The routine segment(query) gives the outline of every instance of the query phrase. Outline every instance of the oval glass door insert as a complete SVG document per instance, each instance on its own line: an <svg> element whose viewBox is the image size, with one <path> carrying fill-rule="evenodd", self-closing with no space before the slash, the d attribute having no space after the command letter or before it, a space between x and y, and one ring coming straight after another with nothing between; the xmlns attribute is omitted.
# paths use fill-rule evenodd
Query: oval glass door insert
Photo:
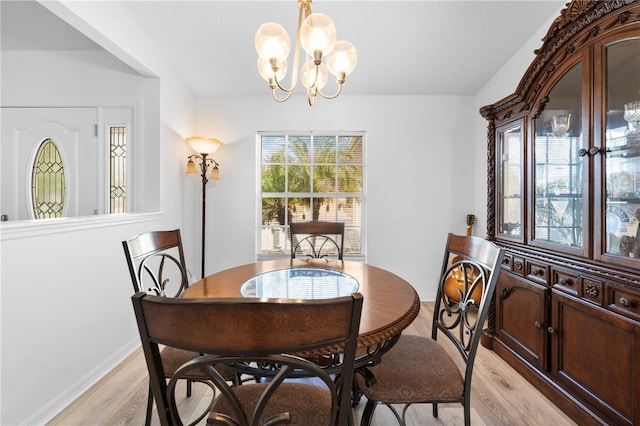
<svg viewBox="0 0 640 426"><path fill-rule="evenodd" d="M34 217L38 219L53 218L58 218L63 217L66 195L66 184L64 166L61 153L54 140L47 138L41 144L36 153L32 171L31 185L32 205Z"/></svg>

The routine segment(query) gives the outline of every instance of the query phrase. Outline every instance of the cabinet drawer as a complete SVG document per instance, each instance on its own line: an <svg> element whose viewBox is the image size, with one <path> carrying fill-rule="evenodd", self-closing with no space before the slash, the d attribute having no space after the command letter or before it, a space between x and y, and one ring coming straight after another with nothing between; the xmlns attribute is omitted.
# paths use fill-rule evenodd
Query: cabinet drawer
<svg viewBox="0 0 640 426"><path fill-rule="evenodd" d="M613 311L634 319L640 320L640 296L639 292L615 284L607 283L606 288L606 303L608 308Z"/></svg>
<svg viewBox="0 0 640 426"><path fill-rule="evenodd" d="M565 271L553 269L552 272L552 283L553 287L557 289L573 295L578 297L578 292L580 280L578 276L572 273Z"/></svg>
<svg viewBox="0 0 640 426"><path fill-rule="evenodd" d="M512 256L511 265L511 271L515 274L520 276L524 276L524 269L525 262L523 257L517 256Z"/></svg>
<svg viewBox="0 0 640 426"><path fill-rule="evenodd" d="M509 253L504 253L502 264L501 266L503 270L512 271L513 261L513 256Z"/></svg>
<svg viewBox="0 0 640 426"><path fill-rule="evenodd" d="M599 281L594 280L587 278L583 278L580 284L579 283L580 290L579 294L581 298L588 301L601 306L603 298L603 284Z"/></svg>
<svg viewBox="0 0 640 426"><path fill-rule="evenodd" d="M542 263L526 260L525 263L525 269L526 277L531 280L538 283L543 284L549 284L549 269L547 265Z"/></svg>

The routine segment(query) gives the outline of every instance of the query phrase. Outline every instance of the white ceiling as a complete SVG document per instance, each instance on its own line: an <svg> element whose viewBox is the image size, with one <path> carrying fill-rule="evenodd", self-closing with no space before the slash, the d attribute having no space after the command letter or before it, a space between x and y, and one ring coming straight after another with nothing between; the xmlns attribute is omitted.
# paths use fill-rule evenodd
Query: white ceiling
<svg viewBox="0 0 640 426"><path fill-rule="evenodd" d="M565 4L565 0L453 1L347 1L315 0L313 12L327 13L335 22L338 38L351 41L358 50L358 66L345 83L343 93L358 95L474 95L509 58L546 22ZM294 40L297 20L297 0L261 1L166 1L127 1L125 5L197 95L206 96L267 94L267 83L257 74L254 41L255 30L264 22L277 22L284 26ZM30 1L2 1L1 49L92 49L92 43L80 39L42 7ZM330 82L326 91L332 92L334 85ZM44 34L38 34L33 28L41 28Z"/></svg>

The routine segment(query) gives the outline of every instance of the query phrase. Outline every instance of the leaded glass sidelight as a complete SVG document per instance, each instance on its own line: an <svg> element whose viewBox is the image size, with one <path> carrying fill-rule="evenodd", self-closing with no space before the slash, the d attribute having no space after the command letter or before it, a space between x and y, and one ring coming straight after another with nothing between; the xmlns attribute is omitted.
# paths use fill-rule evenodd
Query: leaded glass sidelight
<svg viewBox="0 0 640 426"><path fill-rule="evenodd" d="M32 171L31 188L33 212L36 219L63 217L66 198L66 183L64 166L61 153L54 140L47 138L41 144L36 153Z"/></svg>
<svg viewBox="0 0 640 426"><path fill-rule="evenodd" d="M110 214L122 213L126 213L127 190L126 189L126 162L127 158L126 133L126 126L109 126L110 156Z"/></svg>

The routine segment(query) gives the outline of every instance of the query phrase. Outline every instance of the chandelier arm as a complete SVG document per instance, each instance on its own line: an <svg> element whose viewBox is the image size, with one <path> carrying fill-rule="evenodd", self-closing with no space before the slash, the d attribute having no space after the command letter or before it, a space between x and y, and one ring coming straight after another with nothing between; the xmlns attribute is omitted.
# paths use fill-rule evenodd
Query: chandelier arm
<svg viewBox="0 0 640 426"><path fill-rule="evenodd" d="M315 63L315 72L313 84L311 84L311 87L317 87L318 77L319 73L320 63ZM320 89L318 88L317 90L319 91ZM305 64L306 66L306 61Z"/></svg>
<svg viewBox="0 0 640 426"><path fill-rule="evenodd" d="M333 95L326 95L319 89L318 88L317 93L321 95L323 98L328 99L334 99L340 95L342 89L343 83L338 83L338 87L337 92Z"/></svg>
<svg viewBox="0 0 640 426"><path fill-rule="evenodd" d="M284 88L278 80L276 76L274 71L274 80L276 84L276 87L282 91L283 92L290 94L295 90L296 86L294 83L290 88ZM271 90L275 92L275 88L273 86ZM292 79L293 81L293 77L292 75Z"/></svg>
<svg viewBox="0 0 640 426"><path fill-rule="evenodd" d="M272 88L272 95L274 100L278 102L284 102L288 100L291 96L293 94L293 90L287 91L285 91L286 95L284 98L278 98L276 93L276 89L274 88Z"/></svg>
<svg viewBox="0 0 640 426"><path fill-rule="evenodd" d="M307 97L309 105L312 107L315 105L315 95L312 95L312 91L309 89L307 89Z"/></svg>

